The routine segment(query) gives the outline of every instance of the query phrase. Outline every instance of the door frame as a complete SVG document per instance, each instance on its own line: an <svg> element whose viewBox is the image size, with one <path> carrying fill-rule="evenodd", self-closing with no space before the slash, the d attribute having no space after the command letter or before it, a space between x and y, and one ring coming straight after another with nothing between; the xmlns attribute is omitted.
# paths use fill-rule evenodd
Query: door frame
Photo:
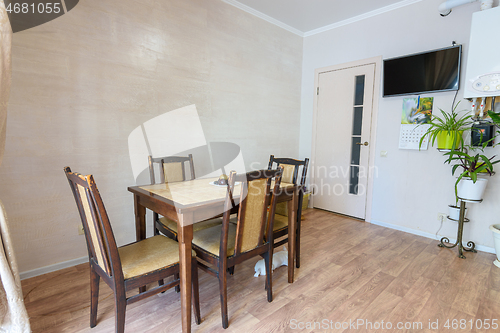
<svg viewBox="0 0 500 333"><path fill-rule="evenodd" d="M315 69L314 88L313 123L312 136L311 159L312 172L311 173L311 184L316 184L315 167L316 155L315 157L316 146L317 124L318 102L319 74L339 70L373 64L375 65L375 69L373 86L372 111L370 131L370 144L369 146L368 173L366 199L365 214L365 222L371 222L373 194L373 176L371 170L377 170L374 168L375 162L376 134L378 114L378 109L380 93L381 79L382 56L369 58ZM314 208L314 195L311 196L312 205Z"/></svg>

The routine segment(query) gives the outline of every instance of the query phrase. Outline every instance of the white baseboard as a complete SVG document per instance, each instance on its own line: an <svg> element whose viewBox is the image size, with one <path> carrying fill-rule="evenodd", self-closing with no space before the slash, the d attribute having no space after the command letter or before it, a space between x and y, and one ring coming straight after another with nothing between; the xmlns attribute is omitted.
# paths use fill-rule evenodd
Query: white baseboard
<svg viewBox="0 0 500 333"><path fill-rule="evenodd" d="M370 220L372 221L370 223L381 226L401 231L420 236L435 240L436 240L436 235L418 230L413 229L406 227L391 224L374 220ZM476 250L489 253L495 253L495 249L494 248L481 245L476 245L475 248ZM456 239L449 238L449 239L451 243L455 243ZM438 235L442 238L444 236Z"/></svg>
<svg viewBox="0 0 500 333"><path fill-rule="evenodd" d="M83 257L51 265L20 273L21 280L41 275L59 270L77 265L88 262L88 256Z"/></svg>

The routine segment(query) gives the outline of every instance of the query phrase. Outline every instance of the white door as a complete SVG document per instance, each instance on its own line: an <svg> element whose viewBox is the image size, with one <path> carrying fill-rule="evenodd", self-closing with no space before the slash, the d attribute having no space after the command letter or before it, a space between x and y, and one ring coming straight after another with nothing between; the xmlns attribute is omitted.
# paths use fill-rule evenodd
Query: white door
<svg viewBox="0 0 500 333"><path fill-rule="evenodd" d="M370 131L372 111L375 70L375 64L365 65L323 72L318 74L318 92L317 101L315 150L313 167L315 184L314 207L355 217L365 219L367 184L369 172Z"/></svg>

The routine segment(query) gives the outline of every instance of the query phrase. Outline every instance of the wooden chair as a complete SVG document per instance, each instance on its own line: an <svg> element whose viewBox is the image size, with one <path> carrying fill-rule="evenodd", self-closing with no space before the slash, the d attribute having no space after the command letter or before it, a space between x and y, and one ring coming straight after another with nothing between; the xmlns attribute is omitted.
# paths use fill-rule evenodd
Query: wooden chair
<svg viewBox="0 0 500 333"><path fill-rule="evenodd" d="M309 159L305 158L303 161L290 158L276 158L271 154L269 162L268 169L272 169L275 164L284 167L282 181L284 187L286 183L298 184L303 186L299 192L297 216L296 245L296 251L295 255L296 267L300 268L300 242L301 220L301 214L304 191ZM274 222L274 234L273 239L277 239L288 235L288 218L282 215L288 215L287 210L286 203L278 203L276 210L276 214ZM274 247L278 247L288 243L288 238L275 242ZM302 172L299 182L299 170L302 166Z"/></svg>
<svg viewBox="0 0 500 333"><path fill-rule="evenodd" d="M125 322L125 310L127 305L164 291L180 284L178 278L167 284L153 288L127 298L126 292L179 273L179 248L178 243L164 236L159 235L137 242L126 245L118 248L114 236L103 202L92 175L84 176L80 174L71 172L69 166L64 169L76 202L84 229L87 245L91 275L91 296L90 327L95 327L97 323L97 314L100 277L102 278L114 292L115 304L115 332L120 333L124 332ZM194 313L197 325L201 322L199 304L198 279L196 260L193 252L192 279Z"/></svg>
<svg viewBox="0 0 500 333"><path fill-rule="evenodd" d="M271 267L273 251L272 229L274 212L276 204L275 198L271 193L271 179L276 178L275 191L279 190L281 180L282 168L278 170L263 170L237 175L234 171L230 173L223 217L221 225L194 232L193 239L193 247L200 259L207 263L207 265L199 261L200 268L217 277L219 281L221 304L222 324L223 328L228 328L227 287L227 269L248 259L260 255L264 257L266 265L266 285L268 302L272 302L272 271ZM239 211L235 223L230 223L231 208L235 207L233 197L239 201ZM235 182L242 182L237 186L242 189L235 193ZM272 235L264 241L264 233ZM270 211L268 215L268 206Z"/></svg>
<svg viewBox="0 0 500 333"><path fill-rule="evenodd" d="M159 166L160 179L158 183L180 182L186 180L185 163L189 163L190 176L189 180L195 179L195 173L192 153L185 157L176 156L158 157L154 158L149 155L149 166L151 185L156 184L154 168L156 162ZM177 222L166 217L159 217L158 213L153 213L154 229L155 236L161 233L172 239L177 240ZM193 230L196 231L211 227L221 223L216 220L212 220L193 224Z"/></svg>

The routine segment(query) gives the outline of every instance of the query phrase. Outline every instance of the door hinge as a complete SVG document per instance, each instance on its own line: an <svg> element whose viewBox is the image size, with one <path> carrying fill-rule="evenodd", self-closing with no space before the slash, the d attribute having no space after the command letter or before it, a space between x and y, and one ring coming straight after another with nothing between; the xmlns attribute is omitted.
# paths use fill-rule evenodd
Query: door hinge
<svg viewBox="0 0 500 333"><path fill-rule="evenodd" d="M317 87L317 95L319 95L319 87Z"/></svg>

